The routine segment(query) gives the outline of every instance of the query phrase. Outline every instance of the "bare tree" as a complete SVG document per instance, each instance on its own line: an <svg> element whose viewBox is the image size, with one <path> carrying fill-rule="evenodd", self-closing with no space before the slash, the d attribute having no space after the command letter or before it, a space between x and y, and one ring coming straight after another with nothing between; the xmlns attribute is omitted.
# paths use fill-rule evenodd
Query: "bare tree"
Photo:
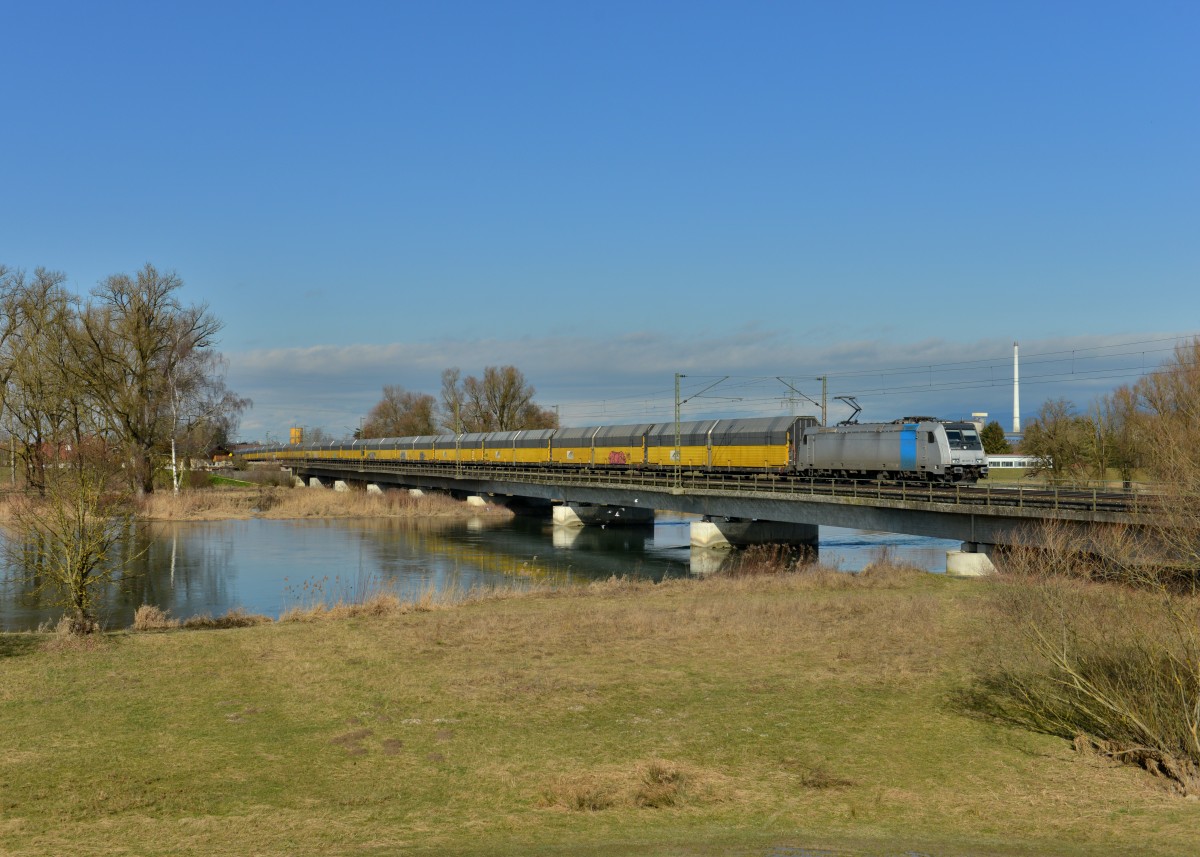
<svg viewBox="0 0 1200 857"><path fill-rule="evenodd" d="M332 434L320 426L305 427L303 434L303 439L305 443L328 443L334 440Z"/></svg>
<svg viewBox="0 0 1200 857"><path fill-rule="evenodd" d="M13 566L25 572L37 591L68 609L71 631L85 633L95 629L95 601L98 592L115 573L114 550L128 532L132 513L131 496L117 460L109 454L104 418L93 391L84 383L75 358L81 334L76 299L62 288L63 275L39 269L30 281L20 277L10 282L7 307L19 324L7 343L7 407L20 438L28 485L34 489L14 498L6 545Z"/></svg>
<svg viewBox="0 0 1200 857"><path fill-rule="evenodd" d="M443 423L452 430L467 431L504 431L520 429L550 428L558 426L557 416L552 410L540 408L533 400L536 391L515 366L485 367L482 379L470 376L460 381L460 371L456 368L443 372Z"/></svg>
<svg viewBox="0 0 1200 857"><path fill-rule="evenodd" d="M1021 446L1021 451L1038 459L1036 471L1048 473L1051 480L1056 483L1077 480L1088 471L1089 449L1094 445L1094 433L1090 419L1077 415L1071 403L1064 399L1046 401L1038 416L1027 428Z"/></svg>
<svg viewBox="0 0 1200 857"><path fill-rule="evenodd" d="M102 443L76 423L71 429L75 442L60 440L45 475L42 494L24 494L15 499L8 525L9 535L6 546L11 564L24 572L38 594L48 596L55 605L67 608L71 632L82 635L97 630L96 604L99 593L121 570L119 545L128 544L134 511L132 496L119 468Z"/></svg>
<svg viewBox="0 0 1200 857"><path fill-rule="evenodd" d="M456 434L461 434L465 430L463 426L463 394L461 386L461 370L454 366L443 371L441 378L441 385L442 425L449 431Z"/></svg>
<svg viewBox="0 0 1200 857"><path fill-rule="evenodd" d="M1095 441L1093 452L1093 468L1099 478L1104 478L1109 468L1116 469L1126 487L1131 485L1135 468L1139 466L1141 455L1140 449L1144 418L1138 409L1137 393L1129 387L1120 387L1112 393L1101 398L1094 408L1092 419Z"/></svg>
<svg viewBox="0 0 1200 857"><path fill-rule="evenodd" d="M54 448L61 440L64 425L72 409L89 409L93 403L85 400L84 391L74 387L75 374L70 343L77 341L78 327L74 297L63 288L64 274L39 268L28 281L20 271L11 276L4 292L5 317L12 327L5 337L2 362L7 416L16 447L15 453L23 463L27 485L39 491L44 490L47 458L54 455Z"/></svg>
<svg viewBox="0 0 1200 857"><path fill-rule="evenodd" d="M222 325L201 305L182 306L177 296L183 282L175 273L161 273L148 263L133 277L121 273L111 276L92 292L93 301L82 314L83 337L77 355L79 369L108 417L110 431L123 442L132 480L139 492L153 492L154 462L156 451L166 446L173 435L176 395L180 390L203 386L193 380L212 365L205 362Z"/></svg>
<svg viewBox="0 0 1200 857"><path fill-rule="evenodd" d="M362 427L361 436L365 438L400 437L435 434L437 430L437 402L432 395L406 391L402 386L388 385L383 388L383 398L370 411Z"/></svg>
<svg viewBox="0 0 1200 857"><path fill-rule="evenodd" d="M250 399L239 397L227 389L224 382L225 360L215 352L205 351L177 361L167 377L171 401L170 457L173 491L178 494L182 475L191 457L208 452L214 446L226 442L235 431L241 414L251 403Z"/></svg>
<svg viewBox="0 0 1200 857"><path fill-rule="evenodd" d="M1149 469L1160 487L1161 507L1155 517L1159 537L1195 574L1200 574L1200 470L1200 337L1177 347L1173 356L1161 370L1142 379L1135 387L1143 413L1139 428L1142 447Z"/></svg>

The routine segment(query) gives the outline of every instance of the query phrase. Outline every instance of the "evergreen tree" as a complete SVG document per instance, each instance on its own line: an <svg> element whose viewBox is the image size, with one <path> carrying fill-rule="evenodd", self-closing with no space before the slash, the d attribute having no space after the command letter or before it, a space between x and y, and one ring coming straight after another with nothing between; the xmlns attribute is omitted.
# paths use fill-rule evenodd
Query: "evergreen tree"
<svg viewBox="0 0 1200 857"><path fill-rule="evenodd" d="M1006 439L1002 428L998 422L993 420L984 427L980 436L986 454L1006 454L1012 451L1011 445Z"/></svg>

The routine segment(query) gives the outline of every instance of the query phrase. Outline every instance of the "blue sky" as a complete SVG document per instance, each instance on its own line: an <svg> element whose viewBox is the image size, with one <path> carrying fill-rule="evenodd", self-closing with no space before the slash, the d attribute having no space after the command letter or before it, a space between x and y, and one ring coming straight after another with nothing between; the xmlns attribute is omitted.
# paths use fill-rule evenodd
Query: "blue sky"
<svg viewBox="0 0 1200 857"><path fill-rule="evenodd" d="M61 269L81 294L107 275L153 263L184 278L186 300L206 303L221 320L231 387L256 402L243 421L243 437L280 436L293 422L343 434L377 401L384 383L436 393L442 368L516 364L567 424L671 418L674 373L684 373L685 415L775 413L792 406L780 376L819 399L818 375L829 375L829 395L857 394L866 418L986 411L1010 426L1012 341L1021 340L1024 416L1059 395L1080 405L1160 364L1179 337L1200 333L1200 7L1192 2L819 2L37 3L1 2L0 264Z"/></svg>

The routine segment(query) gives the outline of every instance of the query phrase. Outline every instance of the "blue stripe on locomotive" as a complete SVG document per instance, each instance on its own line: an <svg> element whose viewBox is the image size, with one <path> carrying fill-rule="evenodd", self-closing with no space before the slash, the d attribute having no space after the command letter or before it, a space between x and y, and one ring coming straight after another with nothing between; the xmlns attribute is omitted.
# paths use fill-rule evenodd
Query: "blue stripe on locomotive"
<svg viewBox="0 0 1200 857"><path fill-rule="evenodd" d="M903 424L900 436L900 470L915 471L917 467L917 424Z"/></svg>

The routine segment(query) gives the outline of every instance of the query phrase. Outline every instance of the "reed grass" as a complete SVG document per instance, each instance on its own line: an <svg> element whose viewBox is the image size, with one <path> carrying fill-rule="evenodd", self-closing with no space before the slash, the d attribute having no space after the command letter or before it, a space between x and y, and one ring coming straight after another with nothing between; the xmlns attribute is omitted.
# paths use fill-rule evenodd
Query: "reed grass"
<svg viewBox="0 0 1200 857"><path fill-rule="evenodd" d="M269 486L248 488L213 488L188 490L178 493L158 492L141 500L140 513L144 519L158 521L182 521L261 518L278 519L401 517L408 518L482 516L511 516L506 508L496 505L485 508L470 506L447 495L432 492L421 496L412 496L407 491L387 490L380 494L369 494L361 490L339 491Z"/></svg>

